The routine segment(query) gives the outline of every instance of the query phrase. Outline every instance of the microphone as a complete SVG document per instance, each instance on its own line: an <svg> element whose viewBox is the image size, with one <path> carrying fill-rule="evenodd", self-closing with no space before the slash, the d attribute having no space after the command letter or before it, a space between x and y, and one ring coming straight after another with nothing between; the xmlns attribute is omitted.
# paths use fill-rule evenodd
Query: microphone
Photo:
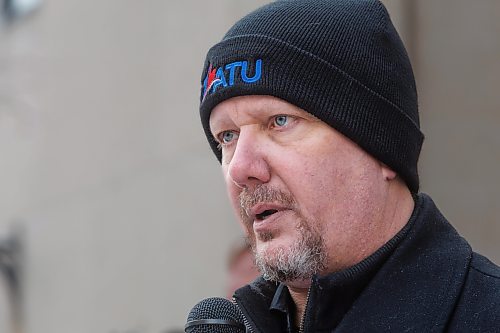
<svg viewBox="0 0 500 333"><path fill-rule="evenodd" d="M245 333L246 329L244 323L244 318L242 314L235 304L226 299L217 297L208 298L201 301L193 307L188 316L185 328L185 333Z"/></svg>

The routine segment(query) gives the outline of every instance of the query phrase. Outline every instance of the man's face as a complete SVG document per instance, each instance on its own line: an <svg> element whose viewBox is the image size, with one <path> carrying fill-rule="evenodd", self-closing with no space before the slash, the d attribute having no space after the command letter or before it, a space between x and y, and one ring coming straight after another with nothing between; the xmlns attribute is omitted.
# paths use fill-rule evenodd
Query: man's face
<svg viewBox="0 0 500 333"><path fill-rule="evenodd" d="M250 239L259 265L261 269L290 270L289 275L277 273L269 278L283 281L305 279L314 273L325 274L353 265L369 255L366 244L377 238L378 224L382 220L384 197L387 192L386 175L391 171L333 128L297 107L282 100L268 96L241 96L224 101L215 107L210 118L210 127L213 135L219 141L222 152L222 167L231 203ZM309 272L300 271L304 266ZM383 244L375 244L375 249Z"/></svg>

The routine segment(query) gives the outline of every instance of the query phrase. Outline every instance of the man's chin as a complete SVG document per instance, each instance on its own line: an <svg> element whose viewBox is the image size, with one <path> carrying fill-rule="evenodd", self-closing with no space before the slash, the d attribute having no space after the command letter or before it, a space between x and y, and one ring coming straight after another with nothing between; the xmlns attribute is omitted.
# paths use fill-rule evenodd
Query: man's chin
<svg viewBox="0 0 500 333"><path fill-rule="evenodd" d="M278 252L285 253L289 252L290 245L288 245L278 239L270 237L272 238L264 240L260 239L255 241L254 250L255 248L255 254L259 255L262 257L271 258L269 259L275 258L278 254Z"/></svg>
<svg viewBox="0 0 500 333"><path fill-rule="evenodd" d="M320 236L315 237L311 233L310 237L300 237L295 240L282 237L278 237L267 241L256 240L254 244L255 261L257 266L265 279L273 281L283 282L294 285L298 288L308 285L312 276L324 270L326 262L326 255L324 249L324 244Z"/></svg>

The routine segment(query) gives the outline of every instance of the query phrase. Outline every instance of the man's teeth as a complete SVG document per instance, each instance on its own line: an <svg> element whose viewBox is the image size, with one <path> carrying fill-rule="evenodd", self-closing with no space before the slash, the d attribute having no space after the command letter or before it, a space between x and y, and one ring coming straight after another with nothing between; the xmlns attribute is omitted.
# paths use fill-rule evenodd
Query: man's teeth
<svg viewBox="0 0 500 333"><path fill-rule="evenodd" d="M271 210L266 210L261 213L256 215L257 220L263 220L269 216L277 212L277 210L273 209L269 209Z"/></svg>

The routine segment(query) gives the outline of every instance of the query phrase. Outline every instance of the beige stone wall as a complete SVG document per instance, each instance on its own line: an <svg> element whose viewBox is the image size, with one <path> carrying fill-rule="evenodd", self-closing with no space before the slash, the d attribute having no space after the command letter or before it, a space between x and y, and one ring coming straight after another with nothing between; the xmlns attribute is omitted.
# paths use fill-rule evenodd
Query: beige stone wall
<svg viewBox="0 0 500 333"><path fill-rule="evenodd" d="M0 240L8 235L14 223L24 225L25 259L23 263L25 333L71 332L152 333L183 325L190 306L203 297L223 295L225 260L229 246L241 233L228 207L219 168L203 136L198 117L199 76L205 53L237 18L266 1L229 0L203 1L119 1L47 0L39 12L31 18L0 30ZM476 249L500 263L500 226L499 221L500 181L497 171L500 160L500 81L500 4L495 0L473 2L462 0L385 0L410 50L415 66L420 96L422 128L426 136L421 162L422 190L432 195L438 205ZM6 318L5 302L0 302L0 318Z"/></svg>
<svg viewBox="0 0 500 333"><path fill-rule="evenodd" d="M74 332L159 332L165 328L183 326L189 308L204 296L223 295L225 260L229 244L240 233L228 208L218 165L205 140L198 117L199 80L205 50L220 37L236 17L255 7L255 3L227 1L118 1L48 0L36 15L0 30L0 180L0 237L7 236L12 225L22 223L25 228L24 292L25 331L31 333Z"/></svg>
<svg viewBox="0 0 500 333"><path fill-rule="evenodd" d="M500 163L500 2L494 0L474 2L460 0L456 1L419 1L417 15L418 29L417 42L418 79L422 124L427 137L421 160L422 188L433 196L446 215L471 243L474 248L500 264L500 176L498 172Z"/></svg>

